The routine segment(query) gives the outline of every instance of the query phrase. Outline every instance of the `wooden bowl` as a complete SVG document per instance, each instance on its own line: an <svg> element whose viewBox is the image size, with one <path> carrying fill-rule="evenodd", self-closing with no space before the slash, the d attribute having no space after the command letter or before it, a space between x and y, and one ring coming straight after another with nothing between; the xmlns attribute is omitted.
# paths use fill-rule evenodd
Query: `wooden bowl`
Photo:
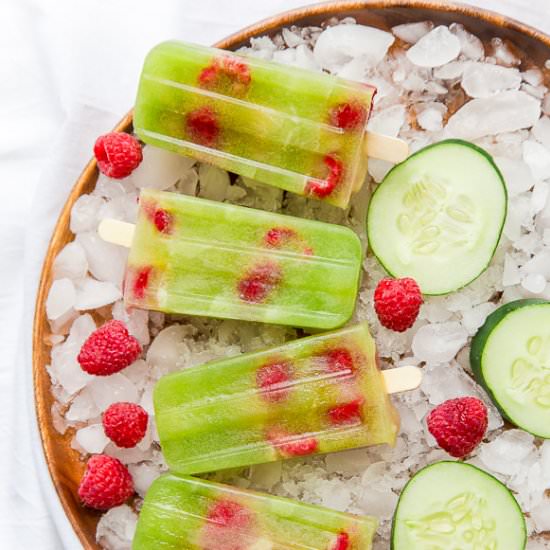
<svg viewBox="0 0 550 550"><path fill-rule="evenodd" d="M364 1L336 1L311 6L284 13L260 22L218 42L216 46L227 49L235 49L245 44L252 37L265 34L274 35L284 27L294 24L301 26L318 25L334 16L340 17L351 16L356 18L359 23L378 27L387 30L397 24L429 19L438 24L461 23L485 41L497 36L511 41L525 53L529 61L542 65L550 56L550 37L532 28L495 13L462 5L422 0L368 0ZM50 380L45 367L50 361L50 346L45 342L50 330L45 311L45 304L51 281L51 270L54 259L65 244L73 239L69 226L70 212L73 204L80 195L92 191L98 175L95 160L91 160L84 169L68 197L55 228L44 263L35 309L33 344L33 375L37 417L46 461L60 500L70 522L85 549L99 549L95 539L96 524L101 515L79 505L77 487L85 467L79 456L70 446L71 434L60 435L53 426L51 411L53 400L50 390ZM131 131L133 113L129 112L114 129L120 131Z"/></svg>

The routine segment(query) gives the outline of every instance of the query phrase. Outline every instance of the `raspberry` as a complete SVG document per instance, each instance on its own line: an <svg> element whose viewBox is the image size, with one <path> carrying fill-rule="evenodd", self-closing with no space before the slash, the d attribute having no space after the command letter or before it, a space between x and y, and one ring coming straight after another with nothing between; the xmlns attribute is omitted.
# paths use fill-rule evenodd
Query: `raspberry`
<svg viewBox="0 0 550 550"><path fill-rule="evenodd" d="M310 181L307 186L307 191L311 194L317 197L322 198L326 197L332 193L342 178L343 172L343 163L334 155L326 155L323 160L328 169L328 175L323 182Z"/></svg>
<svg viewBox="0 0 550 550"><path fill-rule="evenodd" d="M141 441L145 435L147 429L148 419L148 414L142 407L134 403L124 402L119 402L110 405L103 415L102 421L105 433L118 447L127 448L131 448Z"/></svg>
<svg viewBox="0 0 550 550"><path fill-rule="evenodd" d="M215 524L220 527L230 527L244 529L250 526L252 519L250 511L239 503L229 500L218 500L211 508L208 513L207 518L208 521Z"/></svg>
<svg viewBox="0 0 550 550"><path fill-rule="evenodd" d="M293 436L282 429L274 428L267 433L267 438L273 446L277 448L282 455L286 457L304 456L316 452L318 448L318 441L313 437L288 440L292 437L296 438L301 436Z"/></svg>
<svg viewBox="0 0 550 550"><path fill-rule="evenodd" d="M172 228L173 220L171 214L165 210L158 208L154 214L153 221L159 232L166 233L170 233Z"/></svg>
<svg viewBox="0 0 550 550"><path fill-rule="evenodd" d="M330 123L345 130L352 130L364 125L367 118L367 112L363 105L356 103L341 103L333 108L330 113Z"/></svg>
<svg viewBox="0 0 550 550"><path fill-rule="evenodd" d="M482 401L474 397L463 397L448 400L439 405L430 412L427 418L428 429L437 441L438 445L453 457L460 458L470 453L482 440L486 431L488 422L487 409Z"/></svg>
<svg viewBox="0 0 550 550"><path fill-rule="evenodd" d="M131 135L121 132L113 132L100 136L96 141L94 147L94 152L98 165L99 170L108 177L116 179L121 179L130 175L133 171L142 161L142 150L139 141Z"/></svg>
<svg viewBox="0 0 550 550"><path fill-rule="evenodd" d="M205 146L211 147L215 145L220 133L220 127L216 115L212 109L208 107L203 107L188 113L186 119L186 123L187 131L195 142Z"/></svg>
<svg viewBox="0 0 550 550"><path fill-rule="evenodd" d="M325 354L328 370L335 373L340 372L345 373L349 372L353 373L355 371L353 358L350 352L344 348L337 348L332 350L331 350Z"/></svg>
<svg viewBox="0 0 550 550"><path fill-rule="evenodd" d="M266 401L273 402L277 402L286 398L290 389L285 383L290 380L290 366L288 362L283 361L278 363L270 363L259 368L256 372L256 380L257 386L263 390L261 395Z"/></svg>
<svg viewBox="0 0 550 550"><path fill-rule="evenodd" d="M328 412L328 414L332 424L336 425L343 424L347 424L361 422L361 410L362 400L358 399L348 403L331 408Z"/></svg>
<svg viewBox="0 0 550 550"><path fill-rule="evenodd" d="M92 333L84 343L77 358L82 369L86 372L93 375L104 376L118 372L133 363L140 356L142 349L137 339L130 335L124 323L117 320L111 320Z"/></svg>
<svg viewBox="0 0 550 550"><path fill-rule="evenodd" d="M240 298L245 301L255 303L263 302L276 286L281 282L282 276L281 269L278 264L272 262L268 262L253 267L238 284L238 289Z"/></svg>
<svg viewBox="0 0 550 550"><path fill-rule="evenodd" d="M133 294L136 299L145 299L145 292L149 284L153 268L150 266L146 266L138 271L133 280L132 291Z"/></svg>
<svg viewBox="0 0 550 550"><path fill-rule="evenodd" d="M338 535L335 543L331 550L348 550L350 547L350 539L349 535L345 532L343 532Z"/></svg>
<svg viewBox="0 0 550 550"><path fill-rule="evenodd" d="M418 285L414 279L410 278L394 279L388 278L384 278L377 285L374 295L374 307L380 322L386 328L399 332L403 332L413 325L418 315L420 307L423 303L423 299Z"/></svg>
<svg viewBox="0 0 550 550"><path fill-rule="evenodd" d="M78 490L78 494L81 500L86 506L99 510L105 510L122 504L131 497L134 491L133 481L131 475L126 467L117 459L103 454L92 456L88 461L85 473L80 483Z"/></svg>
<svg viewBox="0 0 550 550"><path fill-rule="evenodd" d="M292 229L283 227L275 227L268 230L264 238L266 245L277 248L282 246L290 240L296 236L296 232Z"/></svg>
<svg viewBox="0 0 550 550"><path fill-rule="evenodd" d="M212 90L219 91L226 91L229 95L238 96L244 95L247 91L251 81L250 69L245 62L228 56L214 58L210 65L203 69L200 74L198 80L201 87Z"/></svg>

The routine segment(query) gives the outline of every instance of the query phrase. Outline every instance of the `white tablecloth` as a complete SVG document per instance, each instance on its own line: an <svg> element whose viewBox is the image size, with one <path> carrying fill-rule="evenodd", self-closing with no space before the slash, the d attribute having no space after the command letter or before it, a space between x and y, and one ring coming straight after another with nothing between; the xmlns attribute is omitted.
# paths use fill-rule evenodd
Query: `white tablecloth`
<svg viewBox="0 0 550 550"><path fill-rule="evenodd" d="M111 128L131 106L143 57L153 44L168 38L180 38L204 44L209 44L253 22L281 11L313 3L306 0L158 0L152 2L125 0L1 0L0 6L0 243L0 548L8 550L39 548L43 550L80 547L57 502L42 456L34 419L31 378L31 335L33 304L42 260L54 223L67 194L89 157L95 137ZM550 33L550 8L546 0L478 0L472 3L511 15Z"/></svg>

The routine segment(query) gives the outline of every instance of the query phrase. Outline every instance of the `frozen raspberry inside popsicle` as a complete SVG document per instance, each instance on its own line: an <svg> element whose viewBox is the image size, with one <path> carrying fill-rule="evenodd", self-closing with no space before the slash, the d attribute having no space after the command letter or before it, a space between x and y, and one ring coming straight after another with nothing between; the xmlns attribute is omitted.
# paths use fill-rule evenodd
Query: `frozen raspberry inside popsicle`
<svg viewBox="0 0 550 550"><path fill-rule="evenodd" d="M244 550L248 547L248 543L253 535L253 514L249 509L237 502L227 499L223 499L213 503L206 517L207 522L203 530L201 538L201 548L205 550L218 550L222 548L229 550Z"/></svg>
<svg viewBox="0 0 550 550"><path fill-rule="evenodd" d="M336 541L334 545L331 550L348 550L350 547L350 539L349 535L345 532L343 532L338 534Z"/></svg>
<svg viewBox="0 0 550 550"><path fill-rule="evenodd" d="M305 437L303 438L299 435L291 434L281 428L271 428L267 434L267 438L273 446L277 448L280 453L285 457L305 456L314 453L318 450L319 443L315 437Z"/></svg>
<svg viewBox="0 0 550 550"><path fill-rule="evenodd" d="M362 399L357 399L347 403L333 407L334 408L329 409L328 413L331 423L335 425L346 424L352 424L356 422L361 422L361 408L363 401Z"/></svg>
<svg viewBox="0 0 550 550"><path fill-rule="evenodd" d="M239 281L238 286L239 295L241 299L248 302L257 303L263 302L268 296L282 280L282 271L278 264L274 262L267 262L257 265L249 270L247 274Z"/></svg>
<svg viewBox="0 0 550 550"><path fill-rule="evenodd" d="M364 106L359 103L341 103L333 108L330 113L330 122L334 125L345 130L353 130L364 125L367 119L367 111Z"/></svg>
<svg viewBox="0 0 550 550"><path fill-rule="evenodd" d="M216 143L220 134L220 125L214 111L209 107L205 106L190 112L187 116L186 121L187 130L193 139L196 142L209 147L214 146Z"/></svg>
<svg viewBox="0 0 550 550"><path fill-rule="evenodd" d="M147 266L137 271L134 276L132 287L133 294L135 298L139 299L143 299L145 295L152 273L153 268L151 266Z"/></svg>
<svg viewBox="0 0 550 550"><path fill-rule="evenodd" d="M287 396L290 390L287 384L291 377L290 368L290 363L285 361L269 363L259 368L256 372L256 380L257 386L263 390L261 395L266 401L273 402L278 402L284 400Z"/></svg>
<svg viewBox="0 0 550 550"><path fill-rule="evenodd" d="M311 180L308 184L308 189L309 193L319 198L327 197L329 195L333 192L341 180L343 173L343 163L334 154L329 154L324 157L323 161L328 170L328 174L322 182Z"/></svg>
<svg viewBox="0 0 550 550"><path fill-rule="evenodd" d="M226 56L215 58L200 74L198 79L200 87L220 92L224 91L239 96L245 94L250 84L251 80L250 70L247 64L243 61Z"/></svg>
<svg viewBox="0 0 550 550"><path fill-rule="evenodd" d="M337 348L329 351L325 354L327 368L330 372L337 373L354 373L354 361L352 355L348 349L344 348Z"/></svg>

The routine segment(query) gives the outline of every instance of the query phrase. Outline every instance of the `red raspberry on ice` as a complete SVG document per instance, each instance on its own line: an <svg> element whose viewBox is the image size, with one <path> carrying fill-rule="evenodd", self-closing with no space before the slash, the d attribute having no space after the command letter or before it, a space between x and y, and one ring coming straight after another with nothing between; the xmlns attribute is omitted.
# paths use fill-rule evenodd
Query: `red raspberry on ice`
<svg viewBox="0 0 550 550"><path fill-rule="evenodd" d="M240 298L245 301L253 303L258 303L263 302L274 289L282 281L282 271L278 264L271 262L267 262L258 265L249 270L244 277L238 282L238 290Z"/></svg>
<svg viewBox="0 0 550 550"><path fill-rule="evenodd" d="M365 124L367 117L367 111L364 106L359 103L341 103L333 108L330 113L330 123L345 130L353 130Z"/></svg>
<svg viewBox="0 0 550 550"><path fill-rule="evenodd" d="M122 132L113 132L100 136L96 141L94 147L94 152L98 165L99 170L107 176L116 179L121 179L130 175L133 171L142 162L142 149L138 140L132 135Z"/></svg>
<svg viewBox="0 0 550 550"><path fill-rule="evenodd" d="M460 458L470 453L480 443L484 436L487 428L488 422L487 408L482 401L474 397L462 397L448 400L439 405L430 412L427 418L428 429L437 441L438 445L453 457Z"/></svg>
<svg viewBox="0 0 550 550"><path fill-rule="evenodd" d="M80 483L78 490L78 494L81 500L87 506L99 510L106 510L120 505L130 498L134 492L133 480L127 468L117 459L107 455L100 454L92 456L88 461L85 473Z"/></svg>
<svg viewBox="0 0 550 550"><path fill-rule="evenodd" d="M138 444L144 437L147 429L148 419L148 414L142 407L137 404L128 402L119 402L110 405L104 413L102 419L105 434L119 447L126 448L131 448Z"/></svg>
<svg viewBox="0 0 550 550"><path fill-rule="evenodd" d="M270 363L259 368L256 372L256 380L257 386L263 390L261 395L266 401L273 402L277 402L285 399L288 395L290 389L286 383L290 380L290 364L284 360L280 362Z"/></svg>
<svg viewBox="0 0 550 550"><path fill-rule="evenodd" d="M136 338L130 335L124 323L117 320L111 320L92 333L84 343L77 358L82 369L86 372L93 375L104 376L118 372L131 364L138 358L142 351L142 347Z"/></svg>
<svg viewBox="0 0 550 550"><path fill-rule="evenodd" d="M413 325L417 317L423 301L419 286L414 279L410 278L393 279L391 278L384 278L378 284L374 293L374 308L381 324L387 328L399 332L403 332Z"/></svg>

